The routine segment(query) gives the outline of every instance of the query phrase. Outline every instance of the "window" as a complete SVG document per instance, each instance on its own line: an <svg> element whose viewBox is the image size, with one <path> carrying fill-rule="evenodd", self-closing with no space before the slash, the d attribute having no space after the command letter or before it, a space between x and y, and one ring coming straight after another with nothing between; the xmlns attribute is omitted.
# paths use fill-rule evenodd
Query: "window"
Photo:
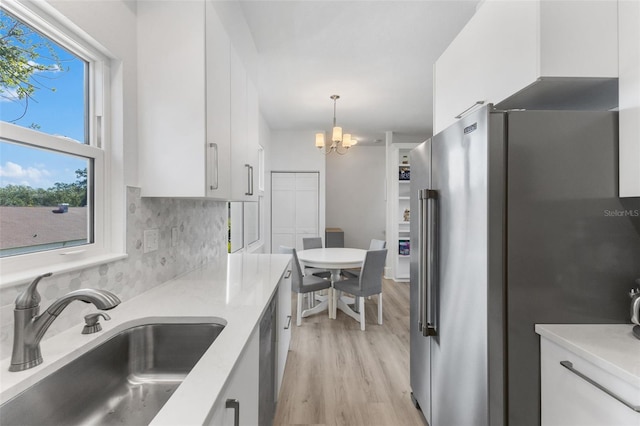
<svg viewBox="0 0 640 426"><path fill-rule="evenodd" d="M29 9L17 2L8 2L0 7L0 126L0 263L3 285L11 274L40 273L39 268L59 269L61 264L72 263L107 254L111 248L108 243L107 184L106 173L109 161L105 153L109 144L106 118L101 111L108 111L108 59L82 36L72 34L55 22L46 11Z"/></svg>

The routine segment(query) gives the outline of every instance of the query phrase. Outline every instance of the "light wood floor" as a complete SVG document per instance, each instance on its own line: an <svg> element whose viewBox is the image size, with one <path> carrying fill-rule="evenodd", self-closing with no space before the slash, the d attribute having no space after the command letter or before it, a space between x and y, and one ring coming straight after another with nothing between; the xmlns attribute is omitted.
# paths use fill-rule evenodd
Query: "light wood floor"
<svg viewBox="0 0 640 426"><path fill-rule="evenodd" d="M292 338L274 422L276 426L295 425L371 425L397 426L404 425L427 425L422 416L411 402L409 379L409 284L383 280L383 326L377 325L377 296L366 302L366 331L360 331L358 322L338 311L337 320L330 320L325 312L303 319L300 327L295 327L296 297L291 305L294 313Z"/></svg>

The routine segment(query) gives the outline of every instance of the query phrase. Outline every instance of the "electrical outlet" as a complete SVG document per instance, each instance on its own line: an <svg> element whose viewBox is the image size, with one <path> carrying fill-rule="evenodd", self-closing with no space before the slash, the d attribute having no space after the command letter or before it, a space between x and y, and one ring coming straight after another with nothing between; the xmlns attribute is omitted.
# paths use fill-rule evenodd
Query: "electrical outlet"
<svg viewBox="0 0 640 426"><path fill-rule="evenodd" d="M178 242L178 228L176 227L172 227L171 230L171 246L173 247L177 246Z"/></svg>
<svg viewBox="0 0 640 426"><path fill-rule="evenodd" d="M144 234L143 252L146 253L158 250L159 240L159 229L151 229L149 230L145 230L143 234Z"/></svg>

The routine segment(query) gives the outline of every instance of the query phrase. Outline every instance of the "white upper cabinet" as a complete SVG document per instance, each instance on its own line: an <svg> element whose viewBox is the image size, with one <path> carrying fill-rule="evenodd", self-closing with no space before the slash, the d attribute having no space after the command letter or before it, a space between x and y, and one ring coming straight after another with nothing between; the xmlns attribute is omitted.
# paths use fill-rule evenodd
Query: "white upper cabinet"
<svg viewBox="0 0 640 426"><path fill-rule="evenodd" d="M246 71L239 56L232 49L231 56L231 143L231 153L232 165L231 169L232 191L233 200L251 201L257 199L257 185L258 172L257 168L258 146L258 106L257 91L252 82L248 79Z"/></svg>
<svg viewBox="0 0 640 426"><path fill-rule="evenodd" d="M500 108L575 108L588 109L594 107L614 108L617 104L616 79L618 75L617 42L617 2L597 1L550 1L538 0L514 1L486 0L472 18L437 61L434 70L434 134L443 130L478 102L498 104Z"/></svg>
<svg viewBox="0 0 640 426"><path fill-rule="evenodd" d="M621 197L640 197L640 54L640 3L636 0L620 0L618 8L619 18L619 128L620 144L619 148L620 164L620 174L619 193Z"/></svg>
<svg viewBox="0 0 640 426"><path fill-rule="evenodd" d="M251 80L247 79L247 136L246 157L247 163L251 166L250 183L250 199L257 200L259 189L259 174L264 172L259 165L258 153L260 145L259 142L259 99L257 89Z"/></svg>
<svg viewBox="0 0 640 426"><path fill-rule="evenodd" d="M209 1L200 0L185 2L139 2L137 9L138 18L138 107L140 180L143 196L210 198L225 200L249 200L253 183L247 180L253 175L251 168L256 166L257 146L254 152L249 152L248 135L248 104L257 106L257 98L248 102L246 73L215 10Z"/></svg>
<svg viewBox="0 0 640 426"><path fill-rule="evenodd" d="M217 15L213 10L210 2L206 2L206 114L206 127L207 131L206 144L206 167L205 194L209 197L225 199L231 199L231 178L230 174L231 160L231 84L231 47L229 39ZM199 180L200 176L194 176L194 180ZM198 154L194 152L194 158Z"/></svg>

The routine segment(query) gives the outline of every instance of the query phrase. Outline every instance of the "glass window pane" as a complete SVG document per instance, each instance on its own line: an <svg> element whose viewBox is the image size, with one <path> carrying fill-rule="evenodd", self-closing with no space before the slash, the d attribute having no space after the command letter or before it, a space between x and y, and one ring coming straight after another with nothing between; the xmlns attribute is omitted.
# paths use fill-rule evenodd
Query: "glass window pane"
<svg viewBox="0 0 640 426"><path fill-rule="evenodd" d="M27 253L86 244L92 242L90 201L92 160L85 158L31 147L6 141L0 139L0 257L4 257Z"/></svg>
<svg viewBox="0 0 640 426"><path fill-rule="evenodd" d="M84 143L88 143L86 86L88 63L68 51L4 11L0 8L0 33L2 37L0 48L0 120L40 131L47 134L66 137Z"/></svg>

